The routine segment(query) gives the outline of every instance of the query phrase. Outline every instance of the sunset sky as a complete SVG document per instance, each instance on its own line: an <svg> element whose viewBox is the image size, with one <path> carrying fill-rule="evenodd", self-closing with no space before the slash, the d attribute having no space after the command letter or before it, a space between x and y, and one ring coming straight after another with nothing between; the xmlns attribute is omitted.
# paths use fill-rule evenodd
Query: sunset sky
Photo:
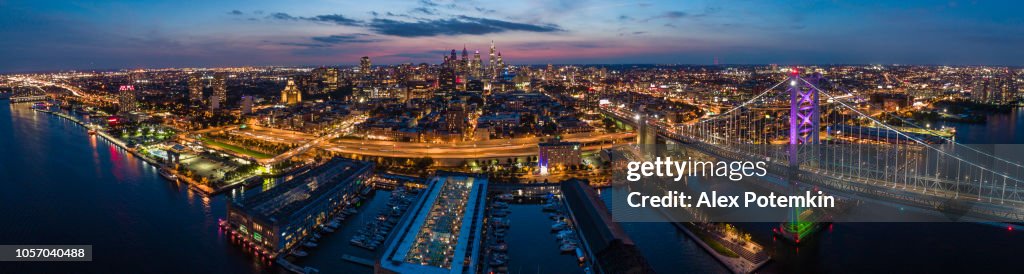
<svg viewBox="0 0 1024 274"><path fill-rule="evenodd" d="M257 65L323 65L356 64L360 56L370 56L375 64L440 62L442 53L453 48L485 51L493 39L509 64L622 63L664 63L709 64L717 57L722 64L864 63L1023 65L1024 61L1024 1L599 1L577 0L480 1L462 0L380 1L191 1L0 1L0 72L76 69L143 68Z"/></svg>

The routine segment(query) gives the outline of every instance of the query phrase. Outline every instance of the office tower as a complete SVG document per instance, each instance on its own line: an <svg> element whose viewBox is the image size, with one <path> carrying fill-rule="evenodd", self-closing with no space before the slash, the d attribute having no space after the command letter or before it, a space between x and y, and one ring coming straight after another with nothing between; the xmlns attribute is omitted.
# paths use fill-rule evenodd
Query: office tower
<svg viewBox="0 0 1024 274"><path fill-rule="evenodd" d="M488 67L489 72L487 76L487 77L492 78L494 78L496 74L495 71L496 64L495 47L493 39L491 42Z"/></svg>
<svg viewBox="0 0 1024 274"><path fill-rule="evenodd" d="M191 74L188 80L189 96L189 100L193 102L200 102L204 99L202 98L203 86L202 79L196 74Z"/></svg>
<svg viewBox="0 0 1024 274"><path fill-rule="evenodd" d="M226 95L227 91L226 84L226 74L223 72L216 72L213 77L212 85L213 93L211 97L216 97L217 99L218 106L222 105L226 105L227 99Z"/></svg>
<svg viewBox="0 0 1024 274"><path fill-rule="evenodd" d="M241 105L240 110L243 115L247 114L251 114L253 111L253 97L250 95L246 95L241 97Z"/></svg>
<svg viewBox="0 0 1024 274"><path fill-rule="evenodd" d="M464 44L464 46L461 57L462 58L460 63L459 64L459 74L462 75L468 74L467 73L469 66L468 52Z"/></svg>
<svg viewBox="0 0 1024 274"><path fill-rule="evenodd" d="M301 103L302 99L301 98L301 92L295 84L293 80L289 80L285 88L281 92L281 103L289 105L293 105Z"/></svg>
<svg viewBox="0 0 1024 274"><path fill-rule="evenodd" d="M119 114L126 114L132 112L138 111L138 107L135 96L135 89L134 85L126 84L119 87L118 99L119 107Z"/></svg>
<svg viewBox="0 0 1024 274"><path fill-rule="evenodd" d="M470 73L474 79L480 79L482 76L483 72L482 61L480 55L480 51L476 50L474 54L473 60L471 64Z"/></svg>
<svg viewBox="0 0 1024 274"><path fill-rule="evenodd" d="M451 52L451 57L447 56L444 56L444 60L440 68L438 79L438 86L440 91L445 92L449 92L454 91L456 87L455 64L459 61L455 57L455 52L454 48Z"/></svg>
<svg viewBox="0 0 1024 274"><path fill-rule="evenodd" d="M327 92L332 92L337 90L339 86L339 72L337 68L328 68L324 74L324 81L326 85ZM367 66L369 61L368 57L364 57L367 61Z"/></svg>
<svg viewBox="0 0 1024 274"><path fill-rule="evenodd" d="M503 62L502 56L500 52L498 52L497 57L495 72L496 77L501 77L501 73L502 74L505 67L504 63Z"/></svg>
<svg viewBox="0 0 1024 274"><path fill-rule="evenodd" d="M210 96L209 104L210 102L209 109L212 110L216 110L220 109L220 102L219 97L215 96Z"/></svg>
<svg viewBox="0 0 1024 274"><path fill-rule="evenodd" d="M371 61L369 57L367 56L363 56L360 61L360 71L361 75L366 76L368 76L371 72Z"/></svg>

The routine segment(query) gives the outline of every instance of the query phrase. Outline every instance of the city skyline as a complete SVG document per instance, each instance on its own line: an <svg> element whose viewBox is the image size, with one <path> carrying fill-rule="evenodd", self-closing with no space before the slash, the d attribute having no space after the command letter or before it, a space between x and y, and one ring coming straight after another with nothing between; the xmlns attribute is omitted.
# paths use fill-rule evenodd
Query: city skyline
<svg viewBox="0 0 1024 274"><path fill-rule="evenodd" d="M378 3L328 3L223 2L200 5L183 5L162 1L94 3L68 3L0 1L0 21L11 27L0 33L9 38L0 44L6 62L0 65L0 73L51 70L268 65L294 66L355 65L361 56L370 56L375 64L438 63L447 50L466 48L486 53L490 41L495 40L503 54L515 64L673 64L861 64L1016 65L1024 61L1024 54L1018 50L1023 22L1012 13L1014 3L953 1L940 3L909 1L894 4L878 1L852 3L830 2L787 2L733 3L695 2L678 3L661 1L621 3L602 1L531 2L512 6L474 1L427 1Z"/></svg>

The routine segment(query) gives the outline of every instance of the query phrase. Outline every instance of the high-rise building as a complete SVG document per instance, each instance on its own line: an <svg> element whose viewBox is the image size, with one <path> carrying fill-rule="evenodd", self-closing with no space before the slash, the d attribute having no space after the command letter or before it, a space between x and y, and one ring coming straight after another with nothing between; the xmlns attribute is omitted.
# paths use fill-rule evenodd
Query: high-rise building
<svg viewBox="0 0 1024 274"><path fill-rule="evenodd" d="M451 52L451 57L447 56L444 56L444 60L441 66L438 77L438 87L440 91L445 92L450 92L456 89L457 80L455 70L455 66L458 61L455 57L455 51L454 48Z"/></svg>
<svg viewBox="0 0 1024 274"><path fill-rule="evenodd" d="M224 72L216 72L213 77L212 85L213 93L211 97L217 97L218 106L222 105L226 105L227 100L227 96L226 75Z"/></svg>
<svg viewBox="0 0 1024 274"><path fill-rule="evenodd" d="M196 74L191 74L188 81L189 95L189 100L193 102L200 102L204 99L202 97L203 89L203 83L201 77Z"/></svg>
<svg viewBox="0 0 1024 274"><path fill-rule="evenodd" d="M210 110L219 110L221 105L219 97L215 96L210 96L209 103L210 104L209 107Z"/></svg>
<svg viewBox="0 0 1024 274"><path fill-rule="evenodd" d="M479 79L482 77L483 73L482 61L480 55L480 51L476 49L470 68L470 74L473 78L474 79Z"/></svg>
<svg viewBox="0 0 1024 274"><path fill-rule="evenodd" d="M360 61L360 74L363 76L368 76L371 72L371 68L372 64L370 58L367 56L363 56Z"/></svg>
<svg viewBox="0 0 1024 274"><path fill-rule="evenodd" d="M487 77L492 78L496 77L496 55L495 57L496 50L495 45L493 40L492 39L491 43L489 55L488 72L489 70Z"/></svg>
<svg viewBox="0 0 1024 274"><path fill-rule="evenodd" d="M241 112L243 115L247 114L251 114L253 111L253 97L250 95L246 95L241 97L241 104L240 108Z"/></svg>
<svg viewBox="0 0 1024 274"><path fill-rule="evenodd" d="M301 92L295 84L293 80L289 80L285 88L281 92L281 103L289 105L299 104L302 100L301 96Z"/></svg>
<svg viewBox="0 0 1024 274"><path fill-rule="evenodd" d="M469 66L468 51L467 51L465 44L461 55L461 60L459 63L459 74L462 75L468 74L467 73Z"/></svg>
<svg viewBox="0 0 1024 274"><path fill-rule="evenodd" d="M325 87L327 90L327 92L332 92L337 90L339 86L339 72L337 68L331 68L327 69L324 74Z"/></svg>
<svg viewBox="0 0 1024 274"><path fill-rule="evenodd" d="M119 86L118 100L119 106L119 113L124 114L136 111L138 111L138 107L135 96L135 86L130 84L129 84Z"/></svg>

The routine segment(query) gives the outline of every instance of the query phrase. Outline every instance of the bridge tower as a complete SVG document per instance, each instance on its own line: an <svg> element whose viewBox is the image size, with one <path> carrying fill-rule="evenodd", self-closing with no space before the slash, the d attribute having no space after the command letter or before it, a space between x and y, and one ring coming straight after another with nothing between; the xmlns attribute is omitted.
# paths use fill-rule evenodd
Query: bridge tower
<svg viewBox="0 0 1024 274"><path fill-rule="evenodd" d="M817 87L821 75L816 73L808 77L801 77L798 69L794 67L789 79L787 90L790 96L789 140L788 155L790 168L789 183L791 195L795 195L800 190L795 177L799 172L800 164L805 161L811 160L816 154L817 147L820 143L820 118L819 93ZM809 211L802 208L794 208L790 211L789 221L780 225L779 233L784 237L798 243L804 238L818 229L818 224L813 220L808 220Z"/></svg>

